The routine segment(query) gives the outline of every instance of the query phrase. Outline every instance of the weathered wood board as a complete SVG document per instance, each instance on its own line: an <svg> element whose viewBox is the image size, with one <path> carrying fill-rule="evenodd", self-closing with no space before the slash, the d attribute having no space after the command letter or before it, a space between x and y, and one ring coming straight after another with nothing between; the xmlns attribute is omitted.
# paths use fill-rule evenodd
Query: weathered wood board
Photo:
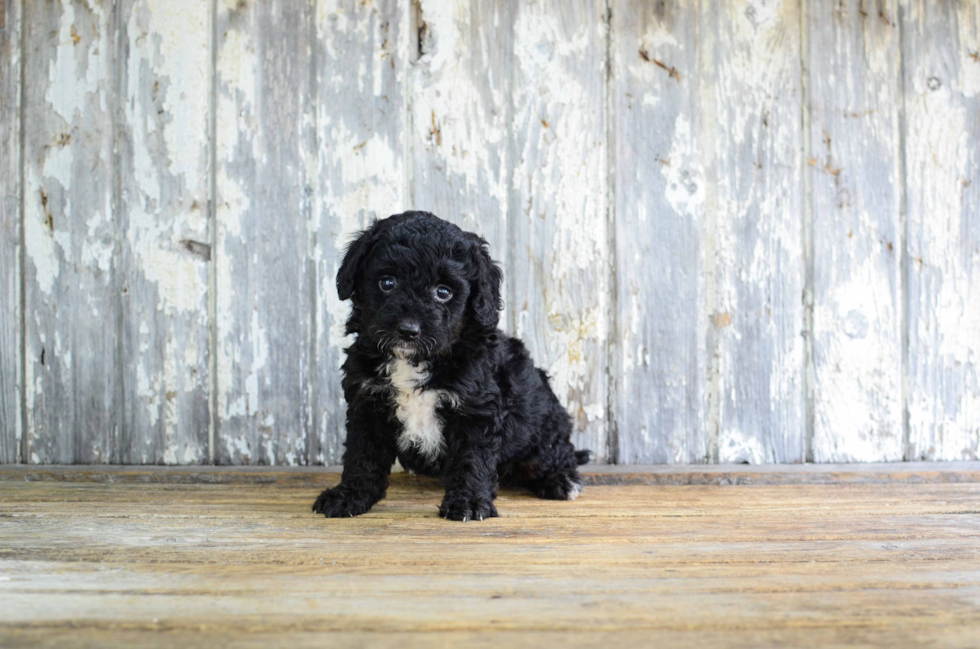
<svg viewBox="0 0 980 649"><path fill-rule="evenodd" d="M21 3L17 0L0 0L0 107L0 464L17 463L20 458L20 444L22 437L21 378L22 323L21 282L21 212L20 208L21 156L21 100Z"/></svg>
<svg viewBox="0 0 980 649"><path fill-rule="evenodd" d="M808 3L806 68L808 75L811 155L806 173L811 174L813 227L813 331L814 395L813 459L818 462L867 461L893 461L904 459L902 370L903 366L901 264L904 238L901 227L901 187L899 111L901 96L898 8L894 0L869 3L858 0Z"/></svg>
<svg viewBox="0 0 980 649"><path fill-rule="evenodd" d="M294 464L306 462L310 423L311 335L314 280L309 268L309 224L313 177L310 160L312 154L311 25L310 4L284 0L256 3L221 0L217 7L216 100L216 246L213 252L216 278L216 421L214 459L221 464Z"/></svg>
<svg viewBox="0 0 980 649"><path fill-rule="evenodd" d="M596 462L608 461L607 418L608 377L607 352L611 302L609 258L606 125L606 49L608 28L605 3L594 0L556 1L520 3L514 23L510 130L507 168L508 270L510 274L508 300L515 334L525 342L537 364L550 374L553 387L574 421L576 448L592 449Z"/></svg>
<svg viewBox="0 0 980 649"><path fill-rule="evenodd" d="M908 351L909 459L947 460L980 458L980 6L975 2L930 2L923 0L907 0L902 3L902 51L904 59L905 152L907 207Z"/></svg>
<svg viewBox="0 0 980 649"><path fill-rule="evenodd" d="M709 374L710 432L717 426L717 447L713 460L723 462L778 463L803 461L806 429L804 356L802 149L799 8L795 0L773 2L703 2L700 35L703 51L702 127L707 135L710 159L707 164L705 253L708 288L709 339L713 365Z"/></svg>
<svg viewBox="0 0 980 649"><path fill-rule="evenodd" d="M119 52L114 63L119 76L117 143L119 196L114 218L119 236L118 299L122 312L120 370L124 398L118 456L123 463L196 464L209 460L208 266L210 258L208 227L210 66L211 8L195 0L130 0L118 3Z"/></svg>
<svg viewBox="0 0 980 649"><path fill-rule="evenodd" d="M692 1L647 4L629 0L611 2L612 109L615 176L613 187L616 334L613 360L615 417L618 434L618 463L680 463L703 462L710 460L705 409L706 376L705 249L705 186L699 82L700 50L698 5Z"/></svg>
<svg viewBox="0 0 980 649"><path fill-rule="evenodd" d="M0 513L0 643L4 646L165 646L180 642L188 646L516 646L649 646L651 639L681 647L888 646L973 646L980 632L980 550L977 545L980 484L842 484L763 486L612 486L587 488L575 502L544 501L513 490L502 490L496 504L502 516L479 523L449 523L437 517L442 488L402 475L370 513L356 518L327 520L308 511L314 488L289 482L258 484L138 484L4 481Z"/></svg>
<svg viewBox="0 0 980 649"><path fill-rule="evenodd" d="M115 19L111 1L64 0L58 3L25 2L25 74L29 78L23 100L32 119L25 124L24 199L26 360L25 375L26 439L25 460L34 463L94 463L120 461L121 401L119 327L122 306L117 296L116 251L121 233L113 217L113 134L117 76L114 71Z"/></svg>
<svg viewBox="0 0 980 649"><path fill-rule="evenodd" d="M311 354L316 360L313 423L308 462L319 464L335 464L341 461L346 434L345 423L346 406L340 384L340 367L344 358L343 349L351 342L343 332L350 306L338 299L335 280L345 248L357 231L375 220L409 209L406 141L407 130L407 85L410 54L410 7L396 0L363 3L358 0L341 0L316 3L315 98L317 146L316 155L316 190L313 207L314 271L316 279L315 348Z"/></svg>

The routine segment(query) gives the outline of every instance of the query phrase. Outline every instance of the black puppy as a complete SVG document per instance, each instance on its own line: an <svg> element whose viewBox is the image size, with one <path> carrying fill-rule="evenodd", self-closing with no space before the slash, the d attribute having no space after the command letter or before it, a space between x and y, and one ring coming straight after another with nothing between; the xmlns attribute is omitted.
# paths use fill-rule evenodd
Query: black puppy
<svg viewBox="0 0 980 649"><path fill-rule="evenodd" d="M348 247L337 278L338 294L354 303L346 331L357 335L343 367L343 387L347 404L347 437L340 485L322 492L312 509L329 517L362 515L386 494L391 466L397 457L406 469L445 480L446 493L439 511L444 518L462 521L494 517L498 483L529 488L541 498L572 500L581 492L582 482L576 467L589 461L589 451L576 451L570 441L572 429L569 416L552 392L545 372L535 367L523 343L497 330L502 274L490 257L484 240L426 212L408 212L375 222Z"/></svg>

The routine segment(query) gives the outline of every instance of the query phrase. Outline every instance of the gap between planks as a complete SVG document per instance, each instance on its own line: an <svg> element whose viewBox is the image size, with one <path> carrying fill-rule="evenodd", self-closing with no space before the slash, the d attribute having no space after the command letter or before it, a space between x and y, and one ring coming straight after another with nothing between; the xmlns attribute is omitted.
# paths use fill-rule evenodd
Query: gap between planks
<svg viewBox="0 0 980 649"><path fill-rule="evenodd" d="M725 486L832 484L917 484L980 483L980 461L965 462L912 462L853 464L741 465L596 465L581 471L586 485ZM338 479L342 467L198 466L130 466L108 465L74 466L39 466L9 465L0 467L0 482L21 481L151 484L271 484L320 486ZM393 486L438 484L439 480L394 472L391 481Z"/></svg>

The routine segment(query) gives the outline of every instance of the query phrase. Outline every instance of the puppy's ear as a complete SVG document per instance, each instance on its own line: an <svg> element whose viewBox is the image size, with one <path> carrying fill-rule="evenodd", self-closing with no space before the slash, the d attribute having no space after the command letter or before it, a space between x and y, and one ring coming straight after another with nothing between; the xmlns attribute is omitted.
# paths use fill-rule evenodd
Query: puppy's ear
<svg viewBox="0 0 980 649"><path fill-rule="evenodd" d="M479 324L488 329L496 329L499 319L499 312L503 307L500 292L500 287L502 280L502 273L499 267L491 258L488 251L488 244L482 238L474 237L476 244L472 250L473 263L476 269L476 275L472 284L471 303L475 318Z"/></svg>
<svg viewBox="0 0 980 649"><path fill-rule="evenodd" d="M338 294L341 300L351 299L359 275L362 270L363 263L371 247L374 231L376 227L376 223L370 227L360 232L356 239L348 245L336 279Z"/></svg>

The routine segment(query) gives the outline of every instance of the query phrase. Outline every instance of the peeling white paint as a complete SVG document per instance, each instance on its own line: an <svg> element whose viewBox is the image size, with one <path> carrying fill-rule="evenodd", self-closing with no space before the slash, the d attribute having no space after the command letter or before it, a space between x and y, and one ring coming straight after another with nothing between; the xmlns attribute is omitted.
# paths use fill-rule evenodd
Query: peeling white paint
<svg viewBox="0 0 980 649"><path fill-rule="evenodd" d="M672 131L671 147L667 156L667 164L659 164L660 170L667 183L665 198L676 214L699 219L703 213L705 205L705 184L700 151L697 149L690 119L686 114L682 113L676 117Z"/></svg>
<svg viewBox="0 0 980 649"><path fill-rule="evenodd" d="M69 125L84 114L90 103L89 93L106 83L107 75L105 57L109 51L107 35L100 28L96 38L80 36L76 29L75 5L71 0L61 0L62 14L60 19L55 56L48 71L48 83L46 99L51 108ZM97 25L102 27L106 23L104 9L98 4L86 7L97 15ZM101 109L106 110L104 93L100 93Z"/></svg>
<svg viewBox="0 0 980 649"><path fill-rule="evenodd" d="M168 118L163 134L168 155L168 169L174 177L183 178L185 182L204 185L205 176L201 173L206 161L206 146L200 135L206 132L210 78L208 67L210 62L209 44L210 34L209 12L202 10L197 0L143 0L148 20L144 31L152 41L151 48L157 50L149 61L158 76L168 84L163 106ZM136 25L137 15L134 11L130 21L131 34L143 32Z"/></svg>

